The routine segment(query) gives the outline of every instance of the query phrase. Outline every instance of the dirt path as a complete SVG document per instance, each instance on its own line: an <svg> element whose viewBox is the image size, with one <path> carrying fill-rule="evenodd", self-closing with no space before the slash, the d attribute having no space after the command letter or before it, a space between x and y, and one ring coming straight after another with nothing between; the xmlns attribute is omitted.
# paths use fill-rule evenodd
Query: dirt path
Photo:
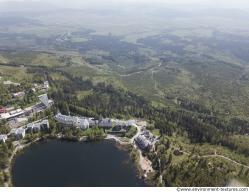
<svg viewBox="0 0 249 192"><path fill-rule="evenodd" d="M146 70L142 70L140 71L134 72L127 74L123 75L119 74L120 77L127 77L137 74L139 74L145 71Z"/></svg>
<svg viewBox="0 0 249 192"><path fill-rule="evenodd" d="M118 75L118 76L123 77L128 77L133 75L142 73L143 72L150 71L148 70L155 71L153 70L159 67L161 67L162 63L160 62L158 65L149 67L150 68L139 70L141 71L132 72L128 74L123 75L119 74Z"/></svg>
<svg viewBox="0 0 249 192"><path fill-rule="evenodd" d="M232 179L228 184L227 187L247 187L245 183L243 183L240 181L236 179Z"/></svg>
<svg viewBox="0 0 249 192"><path fill-rule="evenodd" d="M203 156L198 155L194 155L192 156L196 156L200 158L221 158L231 162L239 166L241 166L249 169L249 166L238 162L234 160L233 160L230 158L223 155L220 155L216 153L216 150L215 153L210 155L201 155ZM184 151L178 149L179 151L187 155L191 155L191 153Z"/></svg>
<svg viewBox="0 0 249 192"><path fill-rule="evenodd" d="M154 88L156 92L155 93L154 95L156 95L160 97L163 97L164 95L165 94L161 91L163 90L160 90L158 81L155 79L154 74L158 72L159 71L162 64L163 63L159 63L159 65L151 69L151 79L154 84Z"/></svg>
<svg viewBox="0 0 249 192"><path fill-rule="evenodd" d="M140 166L143 171L144 177L146 177L149 175L147 174L154 171L153 167L152 169L152 164L151 162L148 158L143 156L141 150L140 150L136 148L139 154L139 164Z"/></svg>
<svg viewBox="0 0 249 192"><path fill-rule="evenodd" d="M213 158L211 157L217 158L218 157L224 159L233 163L239 166L241 166L249 169L249 166L238 162L227 157L222 155L214 154L213 155L209 155L199 156L202 158Z"/></svg>

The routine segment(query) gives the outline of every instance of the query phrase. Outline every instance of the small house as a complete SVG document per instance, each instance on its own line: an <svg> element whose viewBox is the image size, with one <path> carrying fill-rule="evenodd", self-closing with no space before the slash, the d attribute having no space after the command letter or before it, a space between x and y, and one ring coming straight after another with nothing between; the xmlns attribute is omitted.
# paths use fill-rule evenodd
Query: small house
<svg viewBox="0 0 249 192"><path fill-rule="evenodd" d="M0 135L0 143L5 143L8 138L7 135Z"/></svg>

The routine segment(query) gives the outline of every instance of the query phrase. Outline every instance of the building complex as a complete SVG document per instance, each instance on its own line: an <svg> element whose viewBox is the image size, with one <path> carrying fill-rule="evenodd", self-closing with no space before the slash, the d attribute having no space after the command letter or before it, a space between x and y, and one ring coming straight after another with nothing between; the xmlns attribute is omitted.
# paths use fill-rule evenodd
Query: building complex
<svg viewBox="0 0 249 192"><path fill-rule="evenodd" d="M26 132L24 128L15 128L11 130L9 134L9 135L13 137L17 140L20 140L24 138L26 134Z"/></svg>
<svg viewBox="0 0 249 192"><path fill-rule="evenodd" d="M60 113L59 113L55 116L55 120L62 124L67 126L71 126L82 129L82 130L87 129L88 129L90 125L88 119L84 118L82 118L74 116L69 116L63 115Z"/></svg>
<svg viewBox="0 0 249 192"><path fill-rule="evenodd" d="M38 113L48 108L53 105L53 101L48 99L48 98L47 94L45 94L38 96L38 97L40 101L36 104L30 107L28 107L24 109L13 109L9 111L3 110L1 111L5 113L0 113L0 120L9 120L23 116L28 116L33 113Z"/></svg>
<svg viewBox="0 0 249 192"><path fill-rule="evenodd" d="M146 131L148 130L144 131L139 135L135 138L135 141L139 148L143 150L151 150L152 148L158 140L158 138L148 131Z"/></svg>
<svg viewBox="0 0 249 192"><path fill-rule="evenodd" d="M67 126L72 126L77 128L86 129L90 127L99 127L107 129L119 126L123 128L125 127L129 127L135 125L135 121L133 120L124 121L115 119L105 118L104 118L97 120L93 118L84 117L70 116L63 115L60 113L59 113L55 116L55 120L60 123Z"/></svg>
<svg viewBox="0 0 249 192"><path fill-rule="evenodd" d="M50 129L48 120L43 120L43 121L35 123L31 123L27 125L26 131L32 133L36 133L42 131L48 131Z"/></svg>

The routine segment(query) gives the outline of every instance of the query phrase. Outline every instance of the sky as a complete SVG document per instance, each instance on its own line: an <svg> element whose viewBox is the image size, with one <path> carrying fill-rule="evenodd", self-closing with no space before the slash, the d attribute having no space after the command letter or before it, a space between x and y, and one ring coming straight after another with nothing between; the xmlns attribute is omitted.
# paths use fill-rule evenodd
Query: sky
<svg viewBox="0 0 249 192"><path fill-rule="evenodd" d="M201 6L205 6L214 8L218 7L227 8L240 8L244 9L245 8L249 8L249 0L69 0L71 1L65 0L52 0L54 1L48 0L32 0L35 1L46 1L51 3L51 2L59 4L63 4L65 6L77 7L78 6L87 6L91 5L92 6L94 5L99 6L111 4L114 5L120 5L125 3L128 4L151 4L156 5L167 4L175 6L182 6L187 5L192 6L190 5ZM21 1L32 1L30 0L0 0L0 2Z"/></svg>

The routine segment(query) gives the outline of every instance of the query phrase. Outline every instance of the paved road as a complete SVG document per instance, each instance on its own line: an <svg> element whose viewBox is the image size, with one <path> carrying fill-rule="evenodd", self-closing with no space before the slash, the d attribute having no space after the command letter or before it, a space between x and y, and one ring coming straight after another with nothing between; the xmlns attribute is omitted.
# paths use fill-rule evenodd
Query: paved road
<svg viewBox="0 0 249 192"><path fill-rule="evenodd" d="M141 133L143 126L140 125L140 126L136 124L134 125L137 129L137 131L136 135L135 135L130 139L130 143L133 144L136 137L138 137Z"/></svg>

